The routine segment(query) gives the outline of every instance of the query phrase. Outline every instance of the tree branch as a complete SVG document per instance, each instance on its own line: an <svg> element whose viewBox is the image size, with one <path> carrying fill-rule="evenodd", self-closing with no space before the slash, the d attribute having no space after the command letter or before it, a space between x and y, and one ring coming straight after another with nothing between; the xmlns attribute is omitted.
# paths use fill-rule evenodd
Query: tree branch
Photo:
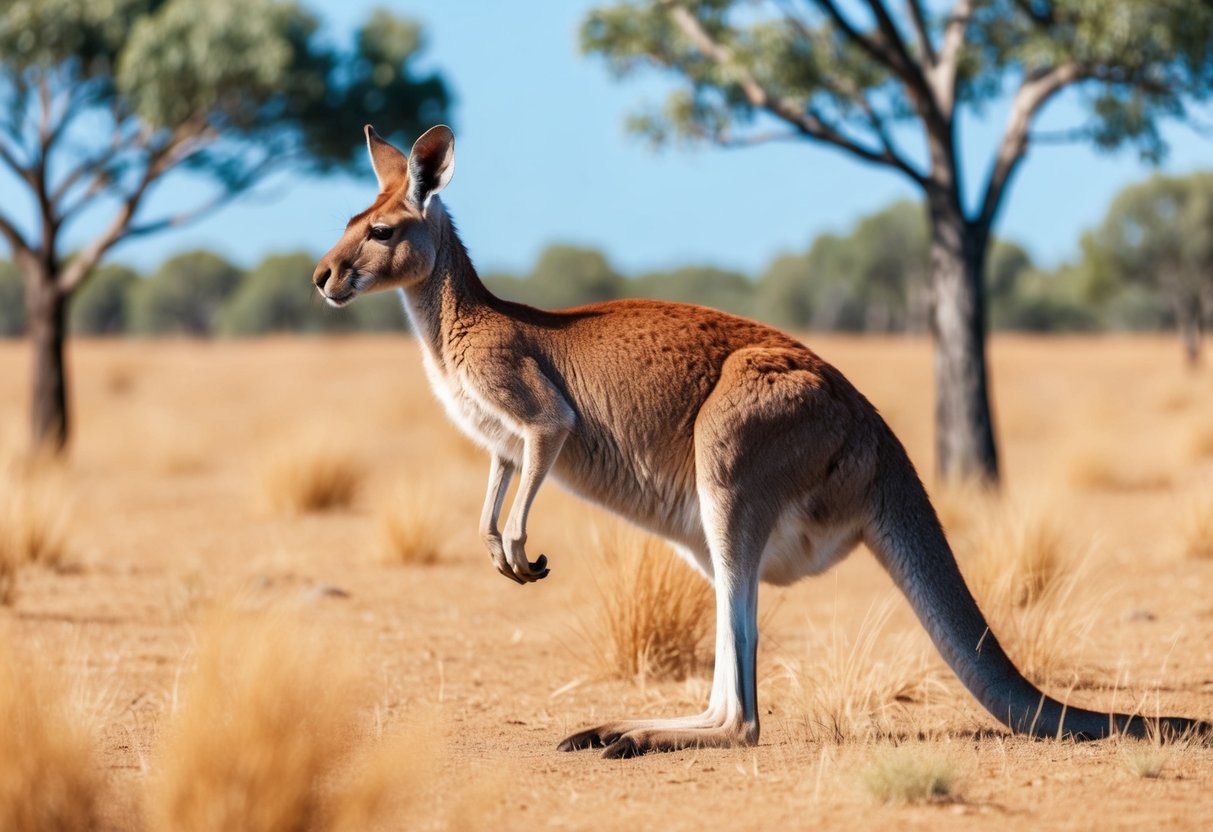
<svg viewBox="0 0 1213 832"><path fill-rule="evenodd" d="M149 187L168 170L198 149L197 140L207 132L204 116L200 115L181 124L162 145L150 153L145 169L137 184L123 199L117 211L103 232L76 255L61 273L57 282L57 290L68 296L79 287L108 251L127 234L130 225Z"/></svg>
<svg viewBox="0 0 1213 832"><path fill-rule="evenodd" d="M34 185L34 174L31 168L21 164L14 154L7 148L3 142L0 142L0 161L7 165L16 176L28 184Z"/></svg>
<svg viewBox="0 0 1213 832"><path fill-rule="evenodd" d="M27 258L34 256L32 248L17 228L4 215L0 214L0 234L8 243L15 259L23 256Z"/></svg>
<svg viewBox="0 0 1213 832"><path fill-rule="evenodd" d="M911 20L914 27L919 45L924 57L924 61L930 66L934 66L937 58L934 46L931 40L924 10L920 0L907 0Z"/></svg>
<svg viewBox="0 0 1213 832"><path fill-rule="evenodd" d="M848 40L853 42L880 64L897 74L901 74L899 69L896 65L894 57L885 44L864 35L855 28L832 0L809 0L826 15L835 26L841 30Z"/></svg>
<svg viewBox="0 0 1213 832"><path fill-rule="evenodd" d="M190 210L176 213L136 225L129 225L121 234L115 243L190 223L216 211L229 203L245 191L248 187L237 187L223 190L219 195Z"/></svg>
<svg viewBox="0 0 1213 832"><path fill-rule="evenodd" d="M892 167L899 170L921 186L925 184L924 176L888 146L877 149L870 148L856 141L811 108L804 110L788 99L770 94L757 80L749 70L736 64L729 49L711 37L695 16L684 7L663 0L671 19L704 55L718 65L727 66L735 73L736 82L751 106L768 112L791 125L804 135L841 148L866 161Z"/></svg>
<svg viewBox="0 0 1213 832"><path fill-rule="evenodd" d="M960 52L965 40L965 36L972 12L972 0L956 0L945 26L941 46L938 53L936 65L929 76L936 100L944 111L950 114L955 104L955 91Z"/></svg>
<svg viewBox="0 0 1213 832"><path fill-rule="evenodd" d="M920 67L911 56L900 31L890 15L882 0L865 0L872 11L885 41L891 47L894 60L894 67L907 81L920 86L925 90L926 84Z"/></svg>
<svg viewBox="0 0 1213 832"><path fill-rule="evenodd" d="M1035 7L1031 0L1014 0L1015 5L1036 24L1042 27L1050 27L1056 24L1056 18L1055 11L1051 5L1047 7L1045 11L1038 11Z"/></svg>
<svg viewBox="0 0 1213 832"><path fill-rule="evenodd" d="M906 90L931 134L938 140L951 145L950 110L940 106L935 89L928 76L931 67L918 64L910 54L901 33L882 0L866 0L874 15L884 40L891 48L892 69L904 80Z"/></svg>
<svg viewBox="0 0 1213 832"><path fill-rule="evenodd" d="M989 228L995 218L1008 182L1027 150L1032 120L1042 107L1057 93L1065 87L1087 76L1090 72L1079 63L1070 62L1047 69L1038 70L1028 74L1014 97L1009 118L986 183L983 200L977 218L979 224Z"/></svg>

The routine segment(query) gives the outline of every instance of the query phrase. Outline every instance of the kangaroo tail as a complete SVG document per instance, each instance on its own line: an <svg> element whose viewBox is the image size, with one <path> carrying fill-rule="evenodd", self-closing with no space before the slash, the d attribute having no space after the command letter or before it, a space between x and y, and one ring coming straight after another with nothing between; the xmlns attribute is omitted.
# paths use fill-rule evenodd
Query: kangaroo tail
<svg viewBox="0 0 1213 832"><path fill-rule="evenodd" d="M1188 733L1213 734L1212 724L1180 717L1150 717L1093 711L1067 706L1040 691L1014 666L995 637L964 580L924 488L899 442L889 433L873 495L872 513L865 540L908 600L942 656L970 692L988 712L1014 732L1039 737L1068 737L1078 739L1100 739L1116 734L1144 737L1153 732L1170 739Z"/></svg>

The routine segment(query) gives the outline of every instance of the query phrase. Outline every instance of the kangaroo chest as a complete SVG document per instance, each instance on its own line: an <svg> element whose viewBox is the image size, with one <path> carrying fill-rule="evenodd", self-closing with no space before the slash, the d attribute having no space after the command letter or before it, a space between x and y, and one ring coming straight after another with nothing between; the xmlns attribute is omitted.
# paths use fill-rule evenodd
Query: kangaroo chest
<svg viewBox="0 0 1213 832"><path fill-rule="evenodd" d="M488 406L459 372L445 368L429 349L423 347L422 352L424 368L432 389L449 417L464 434L479 445L517 463L521 461L523 439L520 431Z"/></svg>

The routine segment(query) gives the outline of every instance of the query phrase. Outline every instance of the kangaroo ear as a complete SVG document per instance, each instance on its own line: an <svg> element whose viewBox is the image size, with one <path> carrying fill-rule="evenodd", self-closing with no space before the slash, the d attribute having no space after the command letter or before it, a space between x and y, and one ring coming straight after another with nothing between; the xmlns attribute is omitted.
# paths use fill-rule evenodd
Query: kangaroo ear
<svg viewBox="0 0 1213 832"><path fill-rule="evenodd" d="M402 183L407 175L408 163L402 152L378 135L371 124L364 127L371 163L378 180L381 193Z"/></svg>
<svg viewBox="0 0 1213 832"><path fill-rule="evenodd" d="M408 170L410 179L409 198L424 210L432 196L442 190L450 181L454 172L454 137L450 128L444 125L438 125L425 132L414 144L408 160Z"/></svg>

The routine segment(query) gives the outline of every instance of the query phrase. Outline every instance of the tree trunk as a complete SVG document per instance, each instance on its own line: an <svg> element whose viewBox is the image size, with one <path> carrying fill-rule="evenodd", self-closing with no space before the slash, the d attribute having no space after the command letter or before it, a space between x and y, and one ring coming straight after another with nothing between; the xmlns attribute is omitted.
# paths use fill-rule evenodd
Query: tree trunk
<svg viewBox="0 0 1213 832"><path fill-rule="evenodd" d="M946 200L933 200L930 207L931 233L932 330L934 337L936 389L936 463L939 474L945 479L972 478L994 485L998 482L999 470L987 381L985 310L983 272L989 233L966 220L959 208Z"/></svg>
<svg viewBox="0 0 1213 832"><path fill-rule="evenodd" d="M66 447L69 432L64 351L67 299L50 278L27 281L27 304L29 333L33 356L33 387L31 405L32 449L36 453L60 454Z"/></svg>

